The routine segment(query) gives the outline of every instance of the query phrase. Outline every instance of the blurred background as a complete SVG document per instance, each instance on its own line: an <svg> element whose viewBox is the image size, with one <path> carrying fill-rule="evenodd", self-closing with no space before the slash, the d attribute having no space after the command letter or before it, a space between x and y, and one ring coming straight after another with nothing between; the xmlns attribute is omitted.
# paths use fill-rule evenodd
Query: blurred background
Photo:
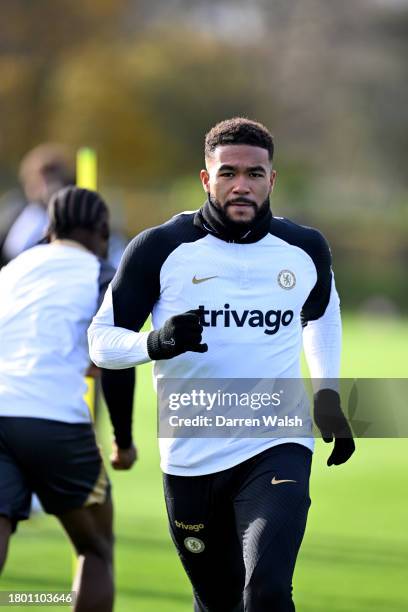
<svg viewBox="0 0 408 612"><path fill-rule="evenodd" d="M408 118L408 4L405 0L346 0L340 4L323 0L217 0L109 0L73 2L69 0L17 0L2 3L0 58L0 193L16 187L19 163L27 151L42 142L60 142L76 148L85 144L96 148L99 158L99 187L115 209L117 219L132 235L167 218L170 214L199 207L204 197L197 176L203 164L203 141L206 131L218 120L240 114L263 121L275 135L278 181L273 200L273 212L322 228L333 246L336 274L345 306L404 312L408 311L408 284L405 271L408 261L408 175L406 171ZM7 208L4 195L0 210Z"/></svg>
<svg viewBox="0 0 408 612"><path fill-rule="evenodd" d="M344 312L343 376L408 377L408 204L407 142L408 124L408 0L346 0L337 3L324 0L106 0L35 0L1 2L0 40L0 244L27 199L32 199L23 180L21 162L29 150L44 142L60 143L72 152L85 144L97 150L99 189L112 207L114 226L128 237L181 211L199 208L204 198L197 174L203 165L204 135L216 121L241 114L265 123L275 136L278 180L271 204L275 214L320 228L331 242L336 277ZM404 440L360 440L354 464L333 472L324 467L328 448L318 444L313 479L314 503L295 581L299 612L402 611L408 609L405 578L408 555L406 523L407 446ZM189 587L166 532L154 428L154 399L151 391L150 366L142 366L139 376L136 428L141 458L131 475L112 474L117 505L118 610L183 612L191 609ZM53 519L41 516L21 527L13 542L2 588L68 588L71 573L69 548ZM109 425L101 429L103 443L109 445ZM39 554L44 560L40 567L33 562Z"/></svg>

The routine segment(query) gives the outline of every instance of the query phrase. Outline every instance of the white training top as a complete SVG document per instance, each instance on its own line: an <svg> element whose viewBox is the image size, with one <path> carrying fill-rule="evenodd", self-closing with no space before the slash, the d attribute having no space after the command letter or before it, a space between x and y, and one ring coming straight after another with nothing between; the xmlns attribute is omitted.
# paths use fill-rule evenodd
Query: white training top
<svg viewBox="0 0 408 612"><path fill-rule="evenodd" d="M148 332L139 332L150 312L154 328L159 329L169 317L193 309L200 309L203 326L203 342L208 343L208 353L188 352L171 359L157 361L154 366L154 378L188 378L196 379L243 378L292 379L301 378L300 361L302 345L302 322L310 327L304 337L312 377L338 378L341 328L339 302L331 270L331 257L326 241L316 230L297 225L285 219L273 218L267 232L258 240L248 243L232 243L217 237L196 223L195 214L180 214L165 224L142 233L132 241L124 255L121 265L89 330L90 353L93 361L102 368L121 369L149 361L146 344ZM296 442L313 449L313 438L180 438L160 438L161 466L164 472L179 475L199 475L227 469L274 445L286 442Z"/></svg>
<svg viewBox="0 0 408 612"><path fill-rule="evenodd" d="M88 422L91 417L83 396L86 389L84 375L90 362L87 345L86 330L97 308L99 293L100 262L95 256L77 243L63 240L47 245L38 245L22 253L0 271L0 416L19 416L43 418L72 423Z"/></svg>

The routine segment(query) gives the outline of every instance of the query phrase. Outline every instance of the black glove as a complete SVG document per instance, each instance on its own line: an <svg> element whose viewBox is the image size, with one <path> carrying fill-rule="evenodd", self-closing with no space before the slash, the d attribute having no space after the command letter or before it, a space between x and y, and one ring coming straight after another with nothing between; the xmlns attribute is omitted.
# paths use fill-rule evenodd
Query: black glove
<svg viewBox="0 0 408 612"><path fill-rule="evenodd" d="M334 436L334 447L332 452L327 461L327 465L339 465L346 462L351 456L355 450L355 446L351 429L341 409L339 394L335 391L330 389L323 389L316 393L314 399L314 419L317 426L321 432L323 440L328 443L333 441Z"/></svg>
<svg viewBox="0 0 408 612"><path fill-rule="evenodd" d="M149 356L152 360L169 359L188 351L203 353L208 350L207 344L201 344L202 334L203 329L198 310L191 310L179 315L174 316L169 318L159 330L155 330L150 333L147 340L147 348Z"/></svg>

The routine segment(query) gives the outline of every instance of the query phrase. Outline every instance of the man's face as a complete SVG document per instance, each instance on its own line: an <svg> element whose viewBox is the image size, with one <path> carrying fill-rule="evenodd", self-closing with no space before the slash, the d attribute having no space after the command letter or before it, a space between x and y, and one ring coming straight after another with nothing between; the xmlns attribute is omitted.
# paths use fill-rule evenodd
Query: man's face
<svg viewBox="0 0 408 612"><path fill-rule="evenodd" d="M204 190L208 193L212 201L222 209L229 220L238 223L249 223L253 221L260 208L268 199L273 189L277 171L272 170L267 150L257 146L241 145L223 145L216 148L211 157L206 158L206 169L200 172L200 176Z"/></svg>

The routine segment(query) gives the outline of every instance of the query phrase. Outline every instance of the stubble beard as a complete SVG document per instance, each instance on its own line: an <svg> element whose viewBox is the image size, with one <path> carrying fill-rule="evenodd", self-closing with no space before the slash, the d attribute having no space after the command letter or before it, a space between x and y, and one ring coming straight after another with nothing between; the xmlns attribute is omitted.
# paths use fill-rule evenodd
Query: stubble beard
<svg viewBox="0 0 408 612"><path fill-rule="evenodd" d="M217 210L223 222L227 224L232 224L233 226L238 228L241 227L245 228L253 224L261 217L270 209L270 197L268 196L264 201L259 208L255 204L251 204L251 205L255 211L255 213L251 220L236 220L232 218L228 215L228 211L229 205L227 204L226 208L222 206L220 202L213 196L210 193L208 196L209 201Z"/></svg>

